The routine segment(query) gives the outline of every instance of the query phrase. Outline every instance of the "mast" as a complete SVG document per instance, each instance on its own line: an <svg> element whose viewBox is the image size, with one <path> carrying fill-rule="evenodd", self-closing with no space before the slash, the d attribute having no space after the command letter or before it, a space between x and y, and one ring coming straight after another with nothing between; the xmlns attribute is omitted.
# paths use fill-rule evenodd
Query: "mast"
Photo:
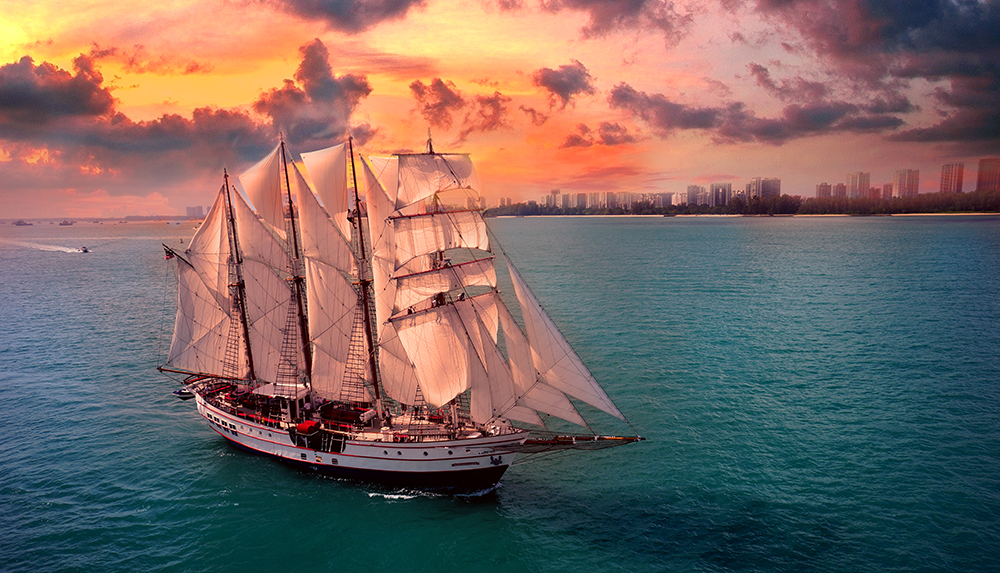
<svg viewBox="0 0 1000 573"><path fill-rule="evenodd" d="M368 347L369 366L372 374L376 403L380 405L381 401L379 383L371 321L371 302L369 296L369 286L372 281L367 276L365 269L369 262L366 253L363 235L363 228L360 223L361 212L358 191L356 171L354 164L353 145L353 138L349 136L348 142L351 159L352 175L355 192L355 205L356 215L353 220L358 235L360 256L358 277L362 294L362 309L364 316L364 327L366 340ZM381 419L381 407L379 407L379 416Z"/></svg>
<svg viewBox="0 0 1000 573"><path fill-rule="evenodd" d="M303 294L304 277L300 273L301 262L299 256L299 247L295 224L295 212L291 192L290 182L283 138L280 144L281 148L282 162L285 174L293 249L293 279L294 289L296 300L300 334L305 365L307 383L311 388L312 368L312 357L308 327L308 322L304 311Z"/></svg>
<svg viewBox="0 0 1000 573"><path fill-rule="evenodd" d="M228 174L224 168L225 194L229 227L231 257L235 263L235 272L237 281L235 285L236 302L239 312L249 370L249 380L255 382L257 378L256 376L250 339L248 320L246 312L246 292L244 279L242 273L242 255L239 246L235 219L232 207Z"/></svg>

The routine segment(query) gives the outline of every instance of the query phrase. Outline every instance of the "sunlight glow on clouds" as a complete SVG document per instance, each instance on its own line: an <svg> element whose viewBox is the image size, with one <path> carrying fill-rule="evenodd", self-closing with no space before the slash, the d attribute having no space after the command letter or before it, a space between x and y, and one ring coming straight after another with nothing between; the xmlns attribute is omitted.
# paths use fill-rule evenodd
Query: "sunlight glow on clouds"
<svg viewBox="0 0 1000 573"><path fill-rule="evenodd" d="M965 160L968 170L981 155L1000 155L1000 10L996 2L827 0L601 0L487 0L455 4L432 0L275 0L213 3L182 0L145 5L96 0L86 3L47 1L7 6L0 32L0 199L13 209L8 216L69 216L70 211L119 214L122 207L171 214L206 201L225 166L234 174L258 160L282 132L296 153L338 143L350 132L364 153L422 149L430 128L438 149L472 152L488 195L534 200L552 188L603 191L683 191L689 183L730 182L740 186L752 176L781 176L785 193L811 195L817 182L842 180L848 171L871 170L873 184L889 180L895 168L920 168L925 191L933 191L941 163Z"/></svg>

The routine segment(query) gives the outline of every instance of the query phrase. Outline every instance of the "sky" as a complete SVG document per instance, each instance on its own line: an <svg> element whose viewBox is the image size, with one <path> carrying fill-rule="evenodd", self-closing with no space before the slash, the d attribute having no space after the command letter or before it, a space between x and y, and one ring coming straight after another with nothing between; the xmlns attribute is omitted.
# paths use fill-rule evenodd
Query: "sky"
<svg viewBox="0 0 1000 573"><path fill-rule="evenodd" d="M979 158L1000 155L1000 0L199 0L122 1L118 0L4 2L0 24L0 218L93 217L184 214L186 206L209 205L222 182L223 168L236 175L271 151L281 135L295 155L340 143L350 134L360 154L424 151L429 132L436 151L471 153L487 199L536 200L548 192L682 192L691 184L731 183L740 188L752 177L780 177L784 194L813 196L818 182L846 182L848 172L870 171L872 186L890 182L896 169L920 169L921 193L938 191L942 163L965 162L965 191L973 190Z"/></svg>

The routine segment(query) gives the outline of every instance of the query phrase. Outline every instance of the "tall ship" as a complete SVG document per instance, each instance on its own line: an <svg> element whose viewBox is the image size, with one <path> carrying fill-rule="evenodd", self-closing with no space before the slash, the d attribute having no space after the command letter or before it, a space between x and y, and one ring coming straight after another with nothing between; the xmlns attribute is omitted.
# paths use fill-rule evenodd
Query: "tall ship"
<svg viewBox="0 0 1000 573"><path fill-rule="evenodd" d="M166 258L176 260L178 279L177 315L169 355L159 370L183 380L177 396L192 399L211 428L239 448L344 478L407 488L453 491L479 491L493 488L516 457L564 449L599 449L642 440L566 341L493 236L480 209L478 175L468 154L435 153L429 139L426 153L357 157L351 141L291 159L283 142L234 182L227 173L208 216L182 252L164 244ZM610 417L630 430L631 435L606 435L593 431L581 411ZM518 304L509 307L499 295L498 270L505 271ZM455 207L455 196L467 201Z"/></svg>

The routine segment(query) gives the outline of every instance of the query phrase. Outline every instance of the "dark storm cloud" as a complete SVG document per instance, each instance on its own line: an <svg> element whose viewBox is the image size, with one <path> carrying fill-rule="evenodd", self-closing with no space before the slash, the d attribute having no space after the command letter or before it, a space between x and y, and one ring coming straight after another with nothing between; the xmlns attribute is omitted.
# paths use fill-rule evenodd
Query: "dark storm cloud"
<svg viewBox="0 0 1000 573"><path fill-rule="evenodd" d="M673 2L666 0L541 0L542 9L552 12L567 10L588 13L590 22L583 30L584 37L599 37L614 32L644 30L654 30L662 33L668 45L675 45L686 32L692 21L691 14L679 14L675 9Z"/></svg>
<svg viewBox="0 0 1000 573"><path fill-rule="evenodd" d="M284 133L289 143L305 146L318 146L334 138L341 137L348 131L350 116L362 99L371 93L371 88L365 76L350 74L335 76L329 62L329 50L318 39L301 47L302 60L294 76L296 81L286 80L281 88L273 88L259 97L252 106L256 112L270 117L274 127Z"/></svg>
<svg viewBox="0 0 1000 573"><path fill-rule="evenodd" d="M278 8L307 19L323 21L329 28L348 33L359 33L386 21L402 19L411 9L425 7L425 0L271 0Z"/></svg>
<svg viewBox="0 0 1000 573"><path fill-rule="evenodd" d="M36 65L31 57L25 55L18 62L0 66L0 135L11 130L46 123L56 118L101 116L110 112L116 103L108 88L102 85L104 77L94 68L92 57L81 55L74 60L74 74L46 62Z"/></svg>
<svg viewBox="0 0 1000 573"><path fill-rule="evenodd" d="M562 65L558 69L542 68L533 73L532 78L534 85L544 88L549 92L550 102L554 106L557 99L560 103L562 110L576 96L581 94L592 95L596 93L593 83L594 79L584 65L575 59L571 64Z"/></svg>
<svg viewBox="0 0 1000 573"><path fill-rule="evenodd" d="M613 89L609 97L609 102L612 108L626 110L647 123L659 134L664 135L678 129L709 129L719 125L723 111L719 108L689 106L672 102L661 94L649 94L638 91L627 84L621 83Z"/></svg>
<svg viewBox="0 0 1000 573"><path fill-rule="evenodd" d="M767 67L751 62L747 67L757 83L781 99L795 101L820 99L826 97L828 90L824 83L808 81L799 77L778 82L773 80Z"/></svg>
<svg viewBox="0 0 1000 573"><path fill-rule="evenodd" d="M673 102L661 94L648 94L623 83L613 88L609 101L612 108L627 111L650 126L657 135L664 138L679 130L698 129L706 131L719 143L747 142L754 141L778 145L797 138L831 132L867 132L898 128L904 122L895 116L871 113L862 107L848 102L822 101L789 104L777 118L760 118L739 102L717 107L695 107Z"/></svg>
<svg viewBox="0 0 1000 573"><path fill-rule="evenodd" d="M435 78L428 86L418 80L411 83L409 87L414 97L417 101L422 115L432 127L438 127L444 129L450 129L453 120L452 114L462 109L467 103L453 82Z"/></svg>
<svg viewBox="0 0 1000 573"><path fill-rule="evenodd" d="M114 192L132 192L138 183L145 187L168 186L210 173L220 173L223 166L236 168L255 160L273 146L279 130L286 132L286 140L302 149L321 147L339 141L349 129L349 118L355 107L372 90L363 76L335 76L326 61L326 48L317 41L302 47L302 63L295 75L301 87L291 80L261 95L252 107L267 120L240 110L198 108L188 117L168 113L151 121L135 121L116 109L116 102L94 65L95 58L114 56L108 50L76 58L73 74L47 62L36 65L30 57L0 67L0 137L11 160L1 165L5 176L30 172L28 162L37 149L44 149L51 163L49 186L59 186L51 180L62 176L77 189L99 188ZM365 123L352 129L360 140L370 138L375 132Z"/></svg>
<svg viewBox="0 0 1000 573"><path fill-rule="evenodd" d="M933 94L941 119L934 125L902 131L892 137L898 140L955 142L972 141L978 146L987 141L1000 143L1000 3L974 0L848 0L757 0L752 6L772 20L796 30L810 48L845 79L858 85L877 88L881 93L897 92L916 78L944 84ZM911 111L914 106L885 98L884 105L873 105L872 113Z"/></svg>

